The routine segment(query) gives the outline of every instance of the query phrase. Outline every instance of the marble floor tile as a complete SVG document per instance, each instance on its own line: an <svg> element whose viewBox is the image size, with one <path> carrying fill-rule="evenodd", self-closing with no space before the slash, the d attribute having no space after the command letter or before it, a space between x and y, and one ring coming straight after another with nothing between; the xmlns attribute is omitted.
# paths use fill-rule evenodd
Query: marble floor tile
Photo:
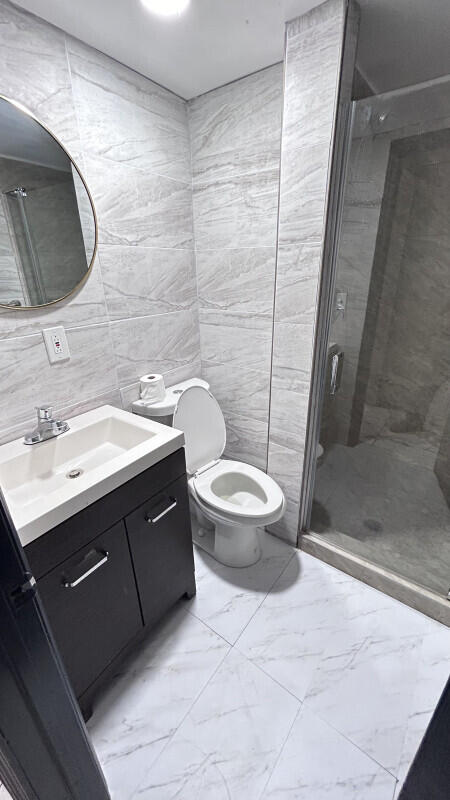
<svg viewBox="0 0 450 800"><path fill-rule="evenodd" d="M88 726L92 740L107 780L113 800L126 800L135 796L134 791L143 780L152 764L230 648L224 640L186 611L188 605L183 601L152 634L148 642L122 667L114 682L100 699Z"/></svg>
<svg viewBox="0 0 450 800"><path fill-rule="evenodd" d="M450 674L450 630L441 626L433 632L423 638L419 652L418 674L411 706L409 713L401 756L398 775L399 781L396 798L399 792L417 750Z"/></svg>
<svg viewBox="0 0 450 800"><path fill-rule="evenodd" d="M327 646L329 638L343 616L347 596L358 582L346 575L305 554L297 552L237 641L236 646L250 659L299 698L303 700Z"/></svg>
<svg viewBox="0 0 450 800"><path fill-rule="evenodd" d="M277 759L300 706L298 701L233 649L227 656L155 764L135 795L146 800L168 800L172 798L192 800L258 800Z"/></svg>
<svg viewBox="0 0 450 800"><path fill-rule="evenodd" d="M249 621L275 582L294 554L294 548L262 530L259 533L262 551L261 561L251 567L237 569L224 566L215 560L199 548L195 546L195 555L197 594L191 601L190 611L228 641L233 644ZM290 572L294 580L295 568Z"/></svg>
<svg viewBox="0 0 450 800"><path fill-rule="evenodd" d="M432 667L432 647L427 644L428 637L438 636L439 647L450 651L450 631L438 623L367 586L356 583L350 585L342 617L329 637L325 651L317 667L305 699L305 704L397 777L400 773L405 736L409 724L424 703L417 694L424 672ZM433 681L433 689L439 694L444 685L439 674ZM424 667L419 666L424 658Z"/></svg>
<svg viewBox="0 0 450 800"><path fill-rule="evenodd" d="M296 719L275 769L262 796L263 800L392 800L396 779L341 735L306 709L302 707Z"/></svg>

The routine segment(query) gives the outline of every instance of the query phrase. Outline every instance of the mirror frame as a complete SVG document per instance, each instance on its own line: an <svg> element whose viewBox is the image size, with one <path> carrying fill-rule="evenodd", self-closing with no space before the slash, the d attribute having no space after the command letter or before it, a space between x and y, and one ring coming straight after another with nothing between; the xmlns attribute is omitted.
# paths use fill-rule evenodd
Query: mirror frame
<svg viewBox="0 0 450 800"><path fill-rule="evenodd" d="M42 308L46 308L62 301L70 297L75 293L83 286L90 274L97 254L98 246L98 221L93 199L86 182L78 166L58 137L42 122L38 119L34 113L20 102L0 93L0 100L6 101L26 114L41 126L57 143L65 153L73 166L82 182L88 196L93 216L94 224L94 248L88 268L82 278L68 293L57 299L39 305L15 306L0 303L0 309L5 309L11 311L25 312Z"/></svg>

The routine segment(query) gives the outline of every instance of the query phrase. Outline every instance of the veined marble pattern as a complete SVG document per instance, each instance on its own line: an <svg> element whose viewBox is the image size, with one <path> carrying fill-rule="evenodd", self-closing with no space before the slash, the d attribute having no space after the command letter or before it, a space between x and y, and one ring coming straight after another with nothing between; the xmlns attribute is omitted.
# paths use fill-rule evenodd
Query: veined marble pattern
<svg viewBox="0 0 450 800"><path fill-rule="evenodd" d="M226 456L250 463L265 470L267 466L267 452L273 311L274 303L283 71L279 64L212 91L188 103L193 175L193 205L200 326L202 375L208 381L223 410L227 426Z"/></svg>
<svg viewBox="0 0 450 800"><path fill-rule="evenodd" d="M92 50L72 40L68 48L80 134L87 152L117 162L125 163L186 182L191 181L188 131L187 127L186 104L161 87L157 87L150 81L142 85L139 96L135 88L128 91L117 91L117 83L121 84L119 75L121 68L116 69L116 84L106 72L108 59L100 53L92 54ZM161 114L159 103L154 103L155 89L160 97L166 93L165 114ZM177 113L167 113L171 104ZM146 103L143 93L149 97Z"/></svg>
<svg viewBox="0 0 450 800"><path fill-rule="evenodd" d="M106 244L140 245L148 247L193 248L191 189L188 185L154 173L148 173L125 164L87 156L86 161L86 177L91 190L99 217L99 242Z"/></svg>
<svg viewBox="0 0 450 800"><path fill-rule="evenodd" d="M150 369L156 372L165 372L195 361L199 354L198 322L195 313L191 311L181 311L172 313L121 320L111 323L111 331L120 386L126 386L136 381Z"/></svg>
<svg viewBox="0 0 450 800"><path fill-rule="evenodd" d="M127 407L138 395L138 376L158 369L172 382L200 374L199 332L193 251L192 191L187 103L162 87L5 0L0 0L0 62L3 92L31 109L61 140L81 169L94 199L99 225L100 255L84 285L68 299L50 307L26 312L0 311L0 374L3 380L0 407L0 441L18 438L34 423L33 410L37 401L49 401L70 416L109 401ZM71 361L49 366L40 329L62 324L68 331ZM25 378L32 364L33 383Z"/></svg>
<svg viewBox="0 0 450 800"><path fill-rule="evenodd" d="M180 603L136 654L129 659L96 704L89 728L114 800L282 800L391 800L405 775L444 685L449 671L450 630L347 575L262 532L263 560L252 567L240 570L224 567L196 548L197 595L192 601Z"/></svg>
<svg viewBox="0 0 450 800"><path fill-rule="evenodd" d="M274 338L268 458L269 474L275 474L288 492L288 509L284 519L274 526L275 533L296 542L301 483L294 476L297 489L293 488L292 474L302 469L311 377L313 341L325 222L330 155L333 139L334 117L338 99L346 5L342 0L329 0L287 24L286 32L285 83L282 132L279 212L278 261L275 300ZM352 54L349 46L342 75L353 72ZM350 100L350 87L343 84L341 101Z"/></svg>
<svg viewBox="0 0 450 800"><path fill-rule="evenodd" d="M135 795L136 790L193 703L230 649L228 644L208 627L186 612L186 605L182 604L175 609L156 630L146 645L121 670L98 704L89 725L92 740L112 791L112 797L121 800Z"/></svg>
<svg viewBox="0 0 450 800"><path fill-rule="evenodd" d="M196 248L200 250L226 248L273 246L276 244L278 196L278 171L275 167L265 170L258 169L251 173L206 179L198 179L194 181L194 211Z"/></svg>
<svg viewBox="0 0 450 800"><path fill-rule="evenodd" d="M191 132L194 177L222 176L235 173L243 174L270 167L278 168L281 123L283 65L278 64L248 76L240 80L207 93L189 102L189 121Z"/></svg>
<svg viewBox="0 0 450 800"><path fill-rule="evenodd" d="M256 248L249 248L197 251L196 256L197 283L200 308L246 314L251 317L262 316L272 319L273 312L276 247Z"/></svg>
<svg viewBox="0 0 450 800"><path fill-rule="evenodd" d="M226 411L224 415L226 424L227 440L224 456L230 459L243 461L265 471L267 470L267 453L268 443L267 439L268 427L267 422L248 417L244 415Z"/></svg>
<svg viewBox="0 0 450 800"><path fill-rule="evenodd" d="M194 307L197 300L194 256L193 251L181 249L158 249L143 247L104 246L100 247L99 258L101 265L106 304L110 319L120 319L178 311Z"/></svg>
<svg viewBox="0 0 450 800"><path fill-rule="evenodd" d="M396 783L396 779L365 754L354 747L347 739L304 707L300 711L292 728L279 760L263 795L264 800L321 800L327 798L334 800L391 800Z"/></svg>
<svg viewBox="0 0 450 800"><path fill-rule="evenodd" d="M79 402L117 388L117 378L112 343L108 324L67 329L67 338L71 357L70 361L49 365L43 339L40 334L0 340L0 381L5 390L0 393L0 429L10 428L21 421L29 419L37 402L41 402L49 397L49 387L51 387L51 401L56 406L67 405L74 400L74 391Z"/></svg>

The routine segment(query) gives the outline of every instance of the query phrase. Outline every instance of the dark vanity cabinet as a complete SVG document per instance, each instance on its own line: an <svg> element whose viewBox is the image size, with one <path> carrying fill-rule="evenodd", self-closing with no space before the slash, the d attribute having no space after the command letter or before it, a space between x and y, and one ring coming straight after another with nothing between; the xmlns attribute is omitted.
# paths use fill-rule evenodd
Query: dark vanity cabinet
<svg viewBox="0 0 450 800"><path fill-rule="evenodd" d="M179 450L29 544L25 549L58 647L85 716L89 715L92 698L99 687L115 669L119 657L123 657L162 617L182 595L192 596L195 592L195 583L187 485L183 450Z"/></svg>

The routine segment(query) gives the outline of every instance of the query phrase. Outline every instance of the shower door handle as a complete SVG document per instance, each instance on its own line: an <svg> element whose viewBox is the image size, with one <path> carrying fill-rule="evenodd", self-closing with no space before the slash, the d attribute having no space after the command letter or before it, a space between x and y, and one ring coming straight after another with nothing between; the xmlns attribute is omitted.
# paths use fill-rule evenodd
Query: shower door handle
<svg viewBox="0 0 450 800"><path fill-rule="evenodd" d="M340 386L340 381L342 372L343 352L339 351L332 356L331 363L330 395L334 396L338 390Z"/></svg>

